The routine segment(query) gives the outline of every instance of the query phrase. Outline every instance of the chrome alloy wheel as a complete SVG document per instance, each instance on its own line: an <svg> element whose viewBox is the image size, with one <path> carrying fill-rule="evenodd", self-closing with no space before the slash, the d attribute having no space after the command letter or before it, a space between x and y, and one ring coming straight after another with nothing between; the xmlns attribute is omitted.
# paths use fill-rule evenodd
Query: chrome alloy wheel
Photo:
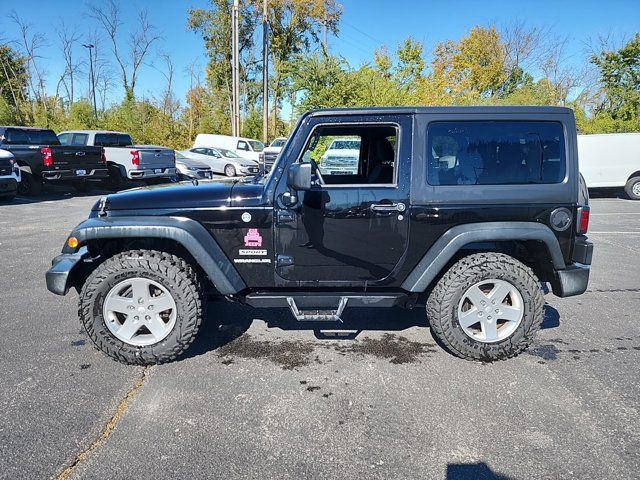
<svg viewBox="0 0 640 480"><path fill-rule="evenodd" d="M632 189L633 194L637 196L640 196L640 181L633 184Z"/></svg>
<svg viewBox="0 0 640 480"><path fill-rule="evenodd" d="M103 305L103 316L107 327L114 336L125 343L136 346L148 346L158 343L168 336L174 327L177 319L177 310L175 301L167 289L160 284L150 279L136 277L124 280L113 287L106 296Z"/></svg>
<svg viewBox="0 0 640 480"><path fill-rule="evenodd" d="M477 283L470 287L462 296L458 305L458 321L466 335L475 340L485 343L491 343L503 340L510 336L518 327L522 321L524 314L524 302L522 296L515 286L506 281L497 279L488 279Z"/></svg>

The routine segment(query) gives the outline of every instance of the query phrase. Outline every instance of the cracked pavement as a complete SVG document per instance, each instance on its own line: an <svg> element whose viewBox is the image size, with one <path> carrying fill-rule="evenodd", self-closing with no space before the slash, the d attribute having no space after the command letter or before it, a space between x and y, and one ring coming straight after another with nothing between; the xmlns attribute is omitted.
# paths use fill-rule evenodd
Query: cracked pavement
<svg viewBox="0 0 640 480"><path fill-rule="evenodd" d="M474 363L454 358L437 347L425 326L423 311L379 310L347 312L347 322L372 325L354 341L316 340L311 331L293 329L288 311L259 311L226 302L212 304L202 334L182 360L145 369L118 364L92 348L77 319L76 293L61 298L47 292L43 275L72 227L84 218L99 195L74 196L58 189L39 198L0 205L0 250L2 257L0 329L0 478L291 478L417 478L424 479L635 478L640 467L640 381L640 203L612 198L593 199L590 237L596 244L589 292L577 298L560 299L548 294L545 322L535 345L518 358L493 364ZM220 329L221 319L233 319Z"/></svg>

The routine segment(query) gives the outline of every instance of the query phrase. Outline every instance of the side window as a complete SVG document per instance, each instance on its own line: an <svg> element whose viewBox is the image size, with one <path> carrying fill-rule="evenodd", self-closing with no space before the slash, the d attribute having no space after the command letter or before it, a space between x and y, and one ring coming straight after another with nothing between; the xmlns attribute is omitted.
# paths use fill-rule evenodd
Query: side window
<svg viewBox="0 0 640 480"><path fill-rule="evenodd" d="M195 148L191 150L191 152L199 154L207 154L206 151L206 149L202 148Z"/></svg>
<svg viewBox="0 0 640 480"><path fill-rule="evenodd" d="M395 180L395 173L397 154L397 146L398 127L394 125L371 125L355 124L351 126L321 126L315 129L307 143L302 159L303 162L312 162L314 169L319 173L320 181L327 185L352 184L393 184Z"/></svg>
<svg viewBox="0 0 640 480"><path fill-rule="evenodd" d="M88 134L80 133L75 133L77 134L73 134L71 145L80 146L84 146L87 144Z"/></svg>
<svg viewBox="0 0 640 480"><path fill-rule="evenodd" d="M248 144L244 141L238 141L237 145L237 149L240 150L248 151L249 149L249 148Z"/></svg>
<svg viewBox="0 0 640 480"><path fill-rule="evenodd" d="M566 165L562 124L558 122L532 121L463 121L459 122L433 122L428 125L428 183L432 185L482 185L560 183L565 177Z"/></svg>
<svg viewBox="0 0 640 480"><path fill-rule="evenodd" d="M58 135L58 139L59 139L61 145L68 145L70 135L69 133L66 133Z"/></svg>

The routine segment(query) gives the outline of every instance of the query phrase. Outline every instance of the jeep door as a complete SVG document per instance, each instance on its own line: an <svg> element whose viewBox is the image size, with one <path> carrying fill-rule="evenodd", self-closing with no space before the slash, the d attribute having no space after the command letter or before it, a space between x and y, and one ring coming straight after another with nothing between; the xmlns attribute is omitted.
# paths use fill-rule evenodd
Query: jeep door
<svg viewBox="0 0 640 480"><path fill-rule="evenodd" d="M411 117L407 115L349 116L334 118L310 117L308 128L298 131L307 138L302 148L288 156L290 161L304 163L309 162L314 173L310 191L289 191L286 175L281 176L277 191L281 194L294 196L297 200L289 207L277 201L275 234L276 272L281 279L339 286L363 286L377 282L389 283L406 250L409 226L409 177L411 149ZM352 140L359 148L357 172L321 164L320 160L336 138Z"/></svg>

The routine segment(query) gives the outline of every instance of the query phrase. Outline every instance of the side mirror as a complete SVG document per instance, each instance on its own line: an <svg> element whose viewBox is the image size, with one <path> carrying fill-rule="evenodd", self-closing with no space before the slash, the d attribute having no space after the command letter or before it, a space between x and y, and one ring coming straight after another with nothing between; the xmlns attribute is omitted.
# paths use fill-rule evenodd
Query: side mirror
<svg viewBox="0 0 640 480"><path fill-rule="evenodd" d="M311 190L311 163L295 163L289 166L288 174L287 185L294 190Z"/></svg>

